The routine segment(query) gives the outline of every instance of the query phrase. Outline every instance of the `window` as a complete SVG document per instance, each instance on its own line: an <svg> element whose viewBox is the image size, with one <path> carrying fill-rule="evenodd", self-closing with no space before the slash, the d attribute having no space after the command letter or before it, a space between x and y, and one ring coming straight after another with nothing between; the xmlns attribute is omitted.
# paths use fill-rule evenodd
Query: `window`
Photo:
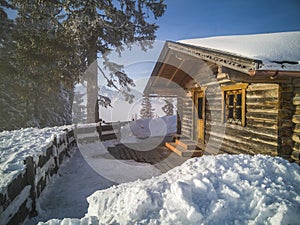
<svg viewBox="0 0 300 225"><path fill-rule="evenodd" d="M203 97L199 97L198 100L198 111L197 109L198 115L198 119L203 119Z"/></svg>
<svg viewBox="0 0 300 225"><path fill-rule="evenodd" d="M245 126L245 115L246 111L245 107L246 89L248 85L246 84L236 84L238 85L228 86L224 86L222 87L223 95L223 118L222 118L224 123L234 124L238 125Z"/></svg>

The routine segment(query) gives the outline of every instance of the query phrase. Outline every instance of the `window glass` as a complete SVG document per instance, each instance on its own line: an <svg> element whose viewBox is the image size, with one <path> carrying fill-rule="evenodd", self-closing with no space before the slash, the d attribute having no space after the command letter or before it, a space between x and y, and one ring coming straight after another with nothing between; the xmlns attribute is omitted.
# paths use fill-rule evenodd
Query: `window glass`
<svg viewBox="0 0 300 225"><path fill-rule="evenodd" d="M198 119L203 119L203 114L202 116L203 108L203 97L199 97L198 100Z"/></svg>
<svg viewBox="0 0 300 225"><path fill-rule="evenodd" d="M242 94L242 89L237 89L239 90L232 90L226 91L224 92L225 112L225 117L224 121L228 123L242 125L242 116L243 118L242 111L242 101L243 103Z"/></svg>

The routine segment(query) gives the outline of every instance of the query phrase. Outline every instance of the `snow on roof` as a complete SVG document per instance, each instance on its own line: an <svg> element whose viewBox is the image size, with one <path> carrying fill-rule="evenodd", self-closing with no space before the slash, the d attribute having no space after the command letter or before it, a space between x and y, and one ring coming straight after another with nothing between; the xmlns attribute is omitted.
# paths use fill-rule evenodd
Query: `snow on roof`
<svg viewBox="0 0 300 225"><path fill-rule="evenodd" d="M263 61L263 67L259 69L275 70L300 71L300 31L296 31L292 32L271 33L263 34L242 35L230 36L225 36L191 39L177 41L181 43L201 47L217 50L240 56Z"/></svg>

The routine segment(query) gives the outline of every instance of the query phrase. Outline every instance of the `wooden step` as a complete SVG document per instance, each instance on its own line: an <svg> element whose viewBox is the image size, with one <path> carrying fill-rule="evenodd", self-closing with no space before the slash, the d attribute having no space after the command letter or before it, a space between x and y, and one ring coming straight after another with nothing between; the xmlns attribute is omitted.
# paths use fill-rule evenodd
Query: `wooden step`
<svg viewBox="0 0 300 225"><path fill-rule="evenodd" d="M75 133L78 134L92 133L97 132L97 127L99 127L99 124L97 123L94 123L90 124L81 124L76 126L75 129Z"/></svg>
<svg viewBox="0 0 300 225"><path fill-rule="evenodd" d="M166 142L166 147L178 155L184 157L203 156L201 155L203 155L203 151L199 150L188 150L179 145L175 143Z"/></svg>
<svg viewBox="0 0 300 225"><path fill-rule="evenodd" d="M196 150L197 148L197 143L194 141L187 139L176 139L175 143L180 146L187 150Z"/></svg>

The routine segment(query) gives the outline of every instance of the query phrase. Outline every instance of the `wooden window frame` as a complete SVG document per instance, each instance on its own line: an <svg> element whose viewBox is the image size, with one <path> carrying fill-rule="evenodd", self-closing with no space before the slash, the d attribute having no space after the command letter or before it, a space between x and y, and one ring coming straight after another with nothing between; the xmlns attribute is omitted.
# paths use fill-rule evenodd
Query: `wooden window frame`
<svg viewBox="0 0 300 225"><path fill-rule="evenodd" d="M222 123L227 123L226 113L226 92L235 91L240 91L242 95L241 112L241 124L235 124L241 126L243 126L243 128L246 124L246 90L248 86L248 84L246 83L242 83L238 84L226 86L222 86L221 88L222 92ZM234 123L228 123L229 124L233 124L234 126Z"/></svg>

